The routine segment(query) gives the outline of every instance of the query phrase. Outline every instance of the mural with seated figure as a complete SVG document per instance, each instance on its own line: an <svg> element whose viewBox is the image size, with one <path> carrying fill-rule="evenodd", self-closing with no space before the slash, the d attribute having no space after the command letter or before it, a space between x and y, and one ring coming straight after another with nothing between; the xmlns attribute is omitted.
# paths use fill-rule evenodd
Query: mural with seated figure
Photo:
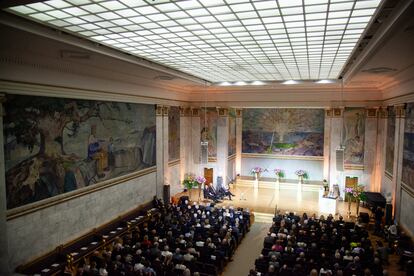
<svg viewBox="0 0 414 276"><path fill-rule="evenodd" d="M60 98L13 95L7 95L4 105L5 110L4 125L4 142L7 198L7 208L10 209L72 191L136 171L156 165L156 143L155 110L154 105L68 99Z"/></svg>
<svg viewBox="0 0 414 276"><path fill-rule="evenodd" d="M242 148L242 153L267 154L295 156L323 156L324 130L324 109L299 109L289 108L267 109L252 108L243 110Z"/></svg>
<svg viewBox="0 0 414 276"><path fill-rule="evenodd" d="M414 103L409 103L406 108L406 112L404 132L403 160L402 177L402 182L409 186L410 188L414 189Z"/></svg>
<svg viewBox="0 0 414 276"><path fill-rule="evenodd" d="M365 131L365 108L352 108L345 108L344 113L343 136L344 148L345 146L344 155L344 164L348 166L364 166L364 153Z"/></svg>

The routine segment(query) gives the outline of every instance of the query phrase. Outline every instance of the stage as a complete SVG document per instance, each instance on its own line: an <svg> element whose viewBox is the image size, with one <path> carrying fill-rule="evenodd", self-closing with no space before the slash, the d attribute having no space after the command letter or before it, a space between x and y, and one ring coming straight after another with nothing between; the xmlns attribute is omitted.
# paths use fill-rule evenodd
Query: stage
<svg viewBox="0 0 414 276"><path fill-rule="evenodd" d="M302 184L289 182L287 183L281 182L278 184L274 181L258 181L258 183L251 179L239 179L236 183L231 185L231 190L234 196L232 201L228 200L224 200L220 205L248 208L254 213L274 214L276 208L282 211L291 211L300 214L305 212L309 215L315 214L320 215L327 215L327 209L323 202L320 202L321 194L323 186L319 184ZM347 219L348 206L348 202L336 200L336 209L338 214ZM351 219L356 217L356 203L352 203L351 208ZM359 211L371 213L365 208L360 206Z"/></svg>

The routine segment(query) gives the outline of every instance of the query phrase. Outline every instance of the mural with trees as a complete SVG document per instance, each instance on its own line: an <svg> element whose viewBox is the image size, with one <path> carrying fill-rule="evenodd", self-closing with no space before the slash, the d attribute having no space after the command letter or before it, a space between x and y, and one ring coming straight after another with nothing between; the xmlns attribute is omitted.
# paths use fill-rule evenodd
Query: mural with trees
<svg viewBox="0 0 414 276"><path fill-rule="evenodd" d="M169 152L169 161L171 161L180 159L180 112L179 108L180 107L172 106L169 111L168 133L169 139L169 144L168 148Z"/></svg>
<svg viewBox="0 0 414 276"><path fill-rule="evenodd" d="M392 176L393 175L394 155L395 137L396 121L395 112L393 108L394 107L389 107L388 110L387 126L386 143L386 149L385 168L385 172L390 175Z"/></svg>
<svg viewBox="0 0 414 276"><path fill-rule="evenodd" d="M68 192L106 180L155 165L155 135L155 107L151 105L98 101L78 100L59 98L13 95L6 95L4 125L3 125L6 176L7 208L10 209Z"/></svg>
<svg viewBox="0 0 414 276"><path fill-rule="evenodd" d="M320 109L308 109L281 108L277 109L247 109L243 110L243 136L242 153L249 153L274 154L281 155L318 156L323 156L324 122L324 110Z"/></svg>
<svg viewBox="0 0 414 276"><path fill-rule="evenodd" d="M228 156L230 156L236 154L236 113L234 108L230 108L229 111L229 122L228 126L229 126L228 145Z"/></svg>
<svg viewBox="0 0 414 276"><path fill-rule="evenodd" d="M403 160L402 175L402 182L414 189L414 103L409 103L406 108L406 112L404 132Z"/></svg>

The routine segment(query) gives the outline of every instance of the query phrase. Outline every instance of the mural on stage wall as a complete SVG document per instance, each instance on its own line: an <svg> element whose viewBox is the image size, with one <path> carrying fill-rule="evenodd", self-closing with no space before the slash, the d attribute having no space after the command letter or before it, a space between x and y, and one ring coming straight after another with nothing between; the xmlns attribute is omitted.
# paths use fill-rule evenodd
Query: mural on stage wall
<svg viewBox="0 0 414 276"><path fill-rule="evenodd" d="M307 109L281 108L279 109L247 109L243 110L242 149L243 153L269 154L286 155L309 156L323 156L324 130L324 109Z"/></svg>
<svg viewBox="0 0 414 276"><path fill-rule="evenodd" d="M386 142L386 151L385 166L385 170L387 174L393 175L394 152L395 136L395 125L396 121L394 109L392 107L388 109L387 127Z"/></svg>
<svg viewBox="0 0 414 276"><path fill-rule="evenodd" d="M169 138L168 142L169 156L169 161L180 159L180 112L179 107L174 106L170 108L169 113L168 130Z"/></svg>
<svg viewBox="0 0 414 276"><path fill-rule="evenodd" d="M68 99L58 98L11 95L7 95L4 105L5 109L4 126L4 141L7 199L7 208L10 209L85 187L139 170L156 165L156 142L155 109L153 105Z"/></svg>
<svg viewBox="0 0 414 276"><path fill-rule="evenodd" d="M228 156L230 156L236 154L236 116L235 109L229 109L229 128L228 147Z"/></svg>
<svg viewBox="0 0 414 276"><path fill-rule="evenodd" d="M210 108L210 107L206 109L202 108L201 111L200 117L201 137L201 141L208 141L208 158L217 158L217 131L218 113L216 108Z"/></svg>
<svg viewBox="0 0 414 276"><path fill-rule="evenodd" d="M345 108L344 113L343 143L345 147L344 154L344 165L352 165L363 166L364 162L364 151L365 129L365 108Z"/></svg>
<svg viewBox="0 0 414 276"><path fill-rule="evenodd" d="M407 104L405 121L404 134L403 160L402 175L402 182L414 189L414 103Z"/></svg>

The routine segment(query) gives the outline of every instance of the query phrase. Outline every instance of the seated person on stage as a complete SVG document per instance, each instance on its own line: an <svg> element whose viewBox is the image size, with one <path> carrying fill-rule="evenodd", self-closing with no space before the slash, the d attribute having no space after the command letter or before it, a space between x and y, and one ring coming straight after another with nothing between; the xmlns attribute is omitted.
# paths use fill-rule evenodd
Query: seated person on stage
<svg viewBox="0 0 414 276"><path fill-rule="evenodd" d="M214 202L218 202L219 201L219 197L212 184L212 183L205 185L204 192L204 196L205 198L213 200Z"/></svg>
<svg viewBox="0 0 414 276"><path fill-rule="evenodd" d="M230 192L228 185L218 184L217 188L217 192L221 199L222 198L227 196L230 199L228 200L232 200L231 197L232 196L236 196Z"/></svg>

